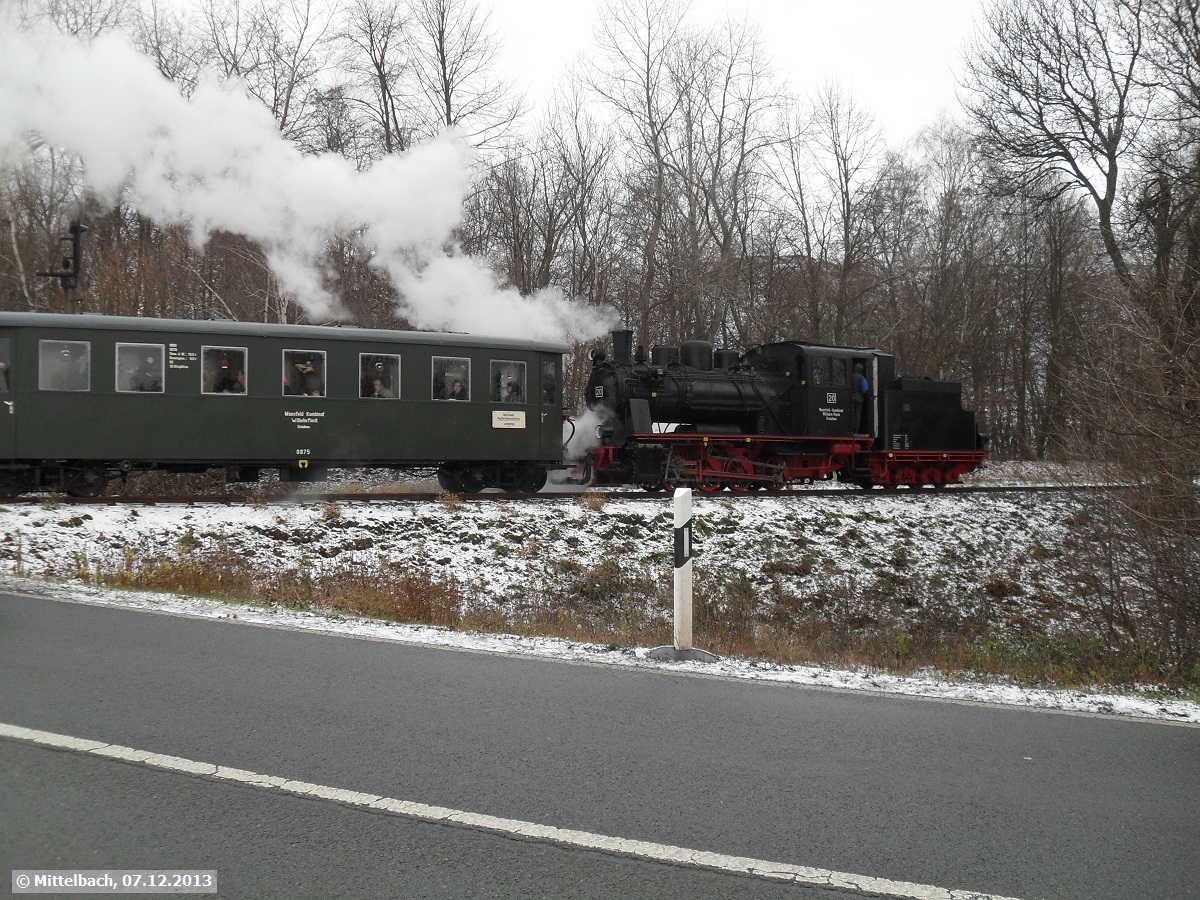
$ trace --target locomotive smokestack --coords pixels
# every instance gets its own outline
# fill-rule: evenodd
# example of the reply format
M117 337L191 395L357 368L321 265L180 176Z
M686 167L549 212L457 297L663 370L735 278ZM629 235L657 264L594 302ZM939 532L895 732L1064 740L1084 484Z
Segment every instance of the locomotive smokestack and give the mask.
M629 365L633 362L631 357L634 332L630 330L614 330L612 334L613 344L613 363Z

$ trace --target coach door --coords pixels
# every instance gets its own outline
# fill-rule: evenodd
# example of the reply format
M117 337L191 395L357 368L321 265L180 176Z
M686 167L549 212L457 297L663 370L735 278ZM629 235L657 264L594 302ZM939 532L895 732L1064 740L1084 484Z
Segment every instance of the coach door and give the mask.
M12 338L0 331L0 459L10 460L15 456L16 433L16 406L15 408L12 380Z

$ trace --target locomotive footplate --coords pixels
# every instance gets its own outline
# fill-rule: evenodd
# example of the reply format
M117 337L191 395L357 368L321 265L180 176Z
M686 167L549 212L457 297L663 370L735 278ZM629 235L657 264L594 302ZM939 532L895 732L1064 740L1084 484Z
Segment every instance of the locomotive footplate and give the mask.
M607 446L592 449L590 458L596 484L609 485L636 483L647 489L690 487L706 492L725 489L739 491L783 488L793 484L827 479L850 466L856 455L870 449L870 437L794 437L771 435L740 435L672 432L661 434L636 434L631 436L622 448Z
M890 489L902 486L915 487L930 485L936 487L959 483L962 476L978 467L988 455L985 451L928 451L877 450L858 454L855 460L855 466L846 479L865 487L877 485Z

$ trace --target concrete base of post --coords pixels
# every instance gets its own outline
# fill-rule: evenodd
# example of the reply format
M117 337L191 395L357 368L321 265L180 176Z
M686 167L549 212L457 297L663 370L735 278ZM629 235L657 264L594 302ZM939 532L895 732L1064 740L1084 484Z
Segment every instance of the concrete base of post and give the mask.
M720 657L710 652L695 648L680 650L671 645L652 648L647 654L647 658L658 661L681 661L714 662L719 661Z

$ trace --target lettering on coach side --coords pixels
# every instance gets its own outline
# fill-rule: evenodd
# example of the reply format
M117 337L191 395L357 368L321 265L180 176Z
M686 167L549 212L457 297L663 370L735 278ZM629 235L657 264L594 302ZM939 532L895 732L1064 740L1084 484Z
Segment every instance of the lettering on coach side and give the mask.
M492 411L492 429L526 429L526 413L523 411Z
M288 411L284 410L284 415L300 430L310 429L314 425L319 423L326 414L322 411Z
M198 358L198 353L193 351L186 351L179 348L178 344L170 343L168 346L168 368L173 369L180 369L187 370Z

